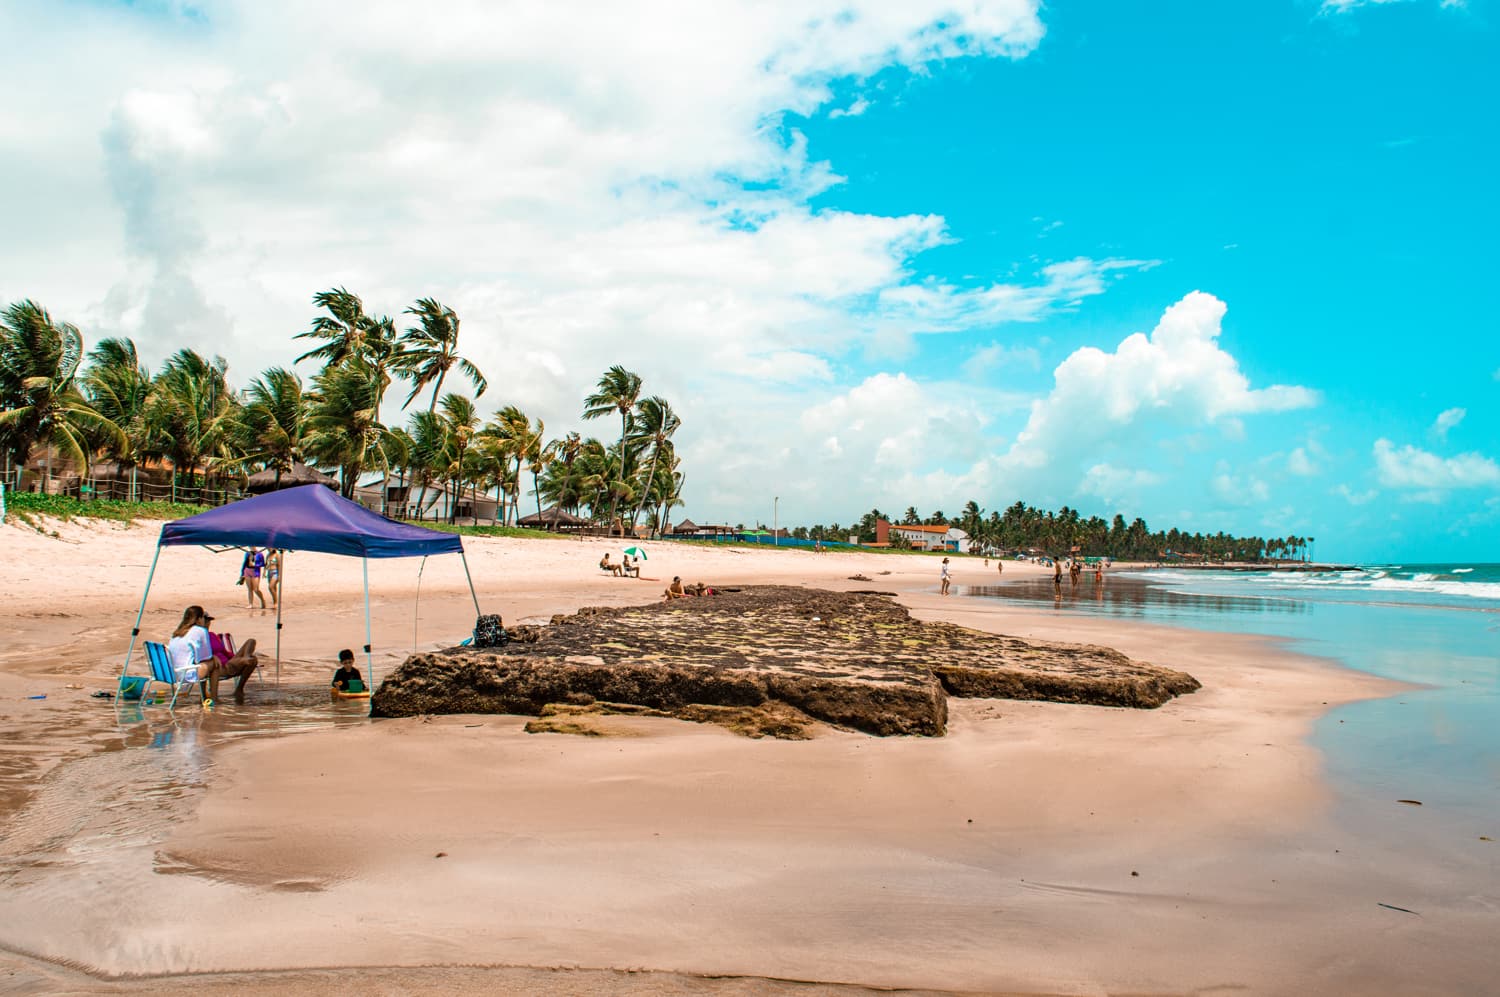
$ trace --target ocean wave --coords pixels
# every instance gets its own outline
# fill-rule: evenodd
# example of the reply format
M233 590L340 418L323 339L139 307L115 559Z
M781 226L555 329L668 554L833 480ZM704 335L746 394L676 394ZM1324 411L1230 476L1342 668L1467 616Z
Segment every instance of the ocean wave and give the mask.
M1450 573L1455 574L1465 574L1474 572L1474 568L1470 567L1457 567L1450 569Z

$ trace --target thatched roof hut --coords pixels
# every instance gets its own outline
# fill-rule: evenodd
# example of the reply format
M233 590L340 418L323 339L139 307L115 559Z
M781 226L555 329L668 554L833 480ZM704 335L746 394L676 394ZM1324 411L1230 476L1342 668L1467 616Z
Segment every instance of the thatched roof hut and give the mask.
M268 468L251 475L247 478L246 489L252 493L263 493L310 484L321 484L337 490L338 483L335 478L299 462L294 462L289 470L281 471L279 477L275 468Z
M671 531L675 534L692 534L697 532L699 527L689 519L684 519L683 521L674 525Z
M556 504L540 511L520 518L517 522L518 526L529 528L550 530L581 529L591 525L589 521L564 511Z

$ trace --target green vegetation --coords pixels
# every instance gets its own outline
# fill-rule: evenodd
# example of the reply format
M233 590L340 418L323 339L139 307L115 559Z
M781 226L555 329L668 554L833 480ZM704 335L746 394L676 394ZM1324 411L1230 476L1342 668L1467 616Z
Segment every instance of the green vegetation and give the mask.
M306 384L292 369L268 368L241 390L230 385L226 361L181 348L151 373L130 339L106 338L85 356L84 334L28 299L0 309L0 467L24 466L38 446L50 446L88 477L95 460L108 459L124 472L158 461L171 464L174 485L226 490L261 468L288 471L295 460L336 472L345 498L371 472L410 488L408 506L429 514L445 495L451 523L461 499L493 493L498 505L494 526L512 526L528 511L540 512L544 502L604 524L632 528L645 517L659 526L680 499L684 478L671 441L682 421L661 396L643 396L642 378L618 365L608 368L584 403L584 418L619 417L620 435L608 443L574 433L548 441L543 422L507 403L486 420L475 402L489 386L482 372L458 351L460 320L454 310L427 296L405 311L413 323L402 333L392 317L369 314L359 296L341 286L317 293L309 327L294 337L315 342L299 359L322 364ZM404 428L382 422L383 402L394 379L409 384L402 411L426 394L427 405L411 414ZM442 389L450 373L473 388L474 398ZM525 473L535 502L521 507Z
M1200 559L1218 561L1245 561L1305 557L1315 538L1294 536L1284 538L1238 537L1220 532L1214 534L1190 533L1174 528L1152 532L1140 517L1127 523L1123 515L1116 514L1111 522L1097 516L1084 518L1079 511L1065 506L1056 512L1039 509L1018 501L1005 510L986 513L971 499L958 517L947 517L940 511L923 519L911 506L899 520L872 509L849 528L817 526L793 530L793 536L815 539L842 540L855 533L863 543L876 540L876 521L883 518L894 524L946 525L961 528L971 539L973 552L1034 551L1066 557L1076 545L1081 556L1105 556L1118 560Z
M36 519L43 516L64 520L79 518L95 518L116 521L129 521L137 519L162 520L174 520L205 511L206 506L166 502L133 502L110 500L85 501L74 497L21 492L17 493L7 492L5 500L7 516L13 516L36 527Z

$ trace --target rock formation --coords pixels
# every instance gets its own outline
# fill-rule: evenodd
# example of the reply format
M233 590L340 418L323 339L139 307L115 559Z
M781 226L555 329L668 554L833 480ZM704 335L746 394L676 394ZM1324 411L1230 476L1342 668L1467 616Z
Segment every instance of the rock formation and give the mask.
M388 677L372 697L372 716L469 713L511 713L543 717L536 729L570 729L569 715L594 712L662 714L721 723L753 736L797 737L815 720L878 735L942 735L947 719L946 696L1042 699L1113 706L1153 707L1200 686L1190 675L1138 662L1104 647L1024 641L941 623L921 623L883 593L843 593L786 586L755 586L716 595L628 608L587 608L572 616L557 616L547 627L517 628L517 641L496 649L457 648L413 656Z

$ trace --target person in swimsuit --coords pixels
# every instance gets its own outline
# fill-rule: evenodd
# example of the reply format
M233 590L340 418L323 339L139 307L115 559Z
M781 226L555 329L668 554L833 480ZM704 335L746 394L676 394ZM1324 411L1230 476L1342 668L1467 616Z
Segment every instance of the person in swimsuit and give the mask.
M267 588L271 595L273 607L279 602L279 592L283 552L279 550L272 550L266 565L266 576Z
M247 591L247 606L253 609L255 600L259 598L262 610L266 608L266 603L264 595L261 590L261 578L265 565L265 554L257 548L252 546L247 550L242 567L242 575Z
M664 593L664 602L668 602L674 599L683 598L686 594L680 576L674 576L673 580Z

